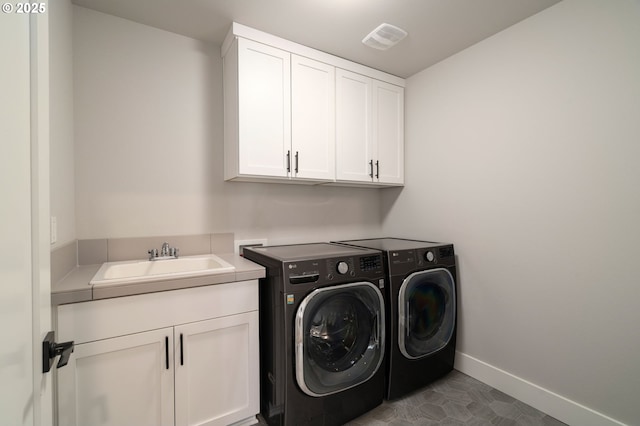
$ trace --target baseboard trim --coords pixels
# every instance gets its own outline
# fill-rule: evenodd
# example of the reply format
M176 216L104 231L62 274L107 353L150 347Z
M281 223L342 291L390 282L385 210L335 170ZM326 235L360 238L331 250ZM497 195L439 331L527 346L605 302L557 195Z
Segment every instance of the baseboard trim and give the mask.
M578 403L496 367L464 353L456 352L455 369L495 388L569 425L584 426L628 426L623 423Z

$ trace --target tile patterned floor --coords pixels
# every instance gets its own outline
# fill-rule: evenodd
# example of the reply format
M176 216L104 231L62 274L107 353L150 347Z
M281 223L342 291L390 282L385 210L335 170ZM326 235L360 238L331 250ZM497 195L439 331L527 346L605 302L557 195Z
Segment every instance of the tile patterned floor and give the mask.
M455 370L445 377L403 398L391 402L387 401L368 413L348 423L347 426L400 426L463 425L486 426L490 425L509 426L559 426L563 423L487 385Z

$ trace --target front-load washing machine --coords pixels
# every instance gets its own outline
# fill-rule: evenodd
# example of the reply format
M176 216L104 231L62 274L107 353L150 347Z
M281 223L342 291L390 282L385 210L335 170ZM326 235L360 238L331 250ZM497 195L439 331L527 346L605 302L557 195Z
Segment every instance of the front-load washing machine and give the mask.
M261 414L270 425L341 425L381 404L384 398L385 371L383 367L385 326L384 298L380 288L385 286L385 275L381 252L377 250L326 243L305 244L244 248L246 258L266 267L266 277L260 282L260 308Z
M457 318L456 268L453 244L420 241L395 238L370 239L343 241L338 243L381 250L389 283L386 288L385 299L387 312L386 389L386 399L395 399L415 390L443 376L453 369L455 355Z

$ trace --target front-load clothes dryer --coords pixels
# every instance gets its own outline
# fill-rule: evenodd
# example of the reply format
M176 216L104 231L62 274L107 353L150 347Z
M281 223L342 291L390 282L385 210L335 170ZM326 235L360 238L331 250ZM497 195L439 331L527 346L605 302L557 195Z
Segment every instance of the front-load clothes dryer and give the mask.
M381 404L384 398L385 371L383 366L385 337L385 319L384 300L381 289L386 283L381 251L327 243L292 245L245 248L243 253L246 258L266 267L266 277L260 282L260 310L261 414L270 425L341 425Z
M453 369L455 355L457 318L456 265L453 244L392 238L341 241L342 244L381 250L383 254L388 283L385 294L387 315L386 372L386 399L395 399L422 387L446 374Z

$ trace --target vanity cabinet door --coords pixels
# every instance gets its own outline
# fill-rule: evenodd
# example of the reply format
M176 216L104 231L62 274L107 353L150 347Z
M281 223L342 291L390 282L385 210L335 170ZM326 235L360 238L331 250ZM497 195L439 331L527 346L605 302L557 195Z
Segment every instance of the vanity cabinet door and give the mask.
M175 327L175 388L176 426L197 425L203 426L226 425L255 416L259 409L258 311L244 313L182 325Z
M68 426L114 426L129 425L168 426L174 423L173 327L79 344L77 344L67 366L57 370L58 390L58 424Z

